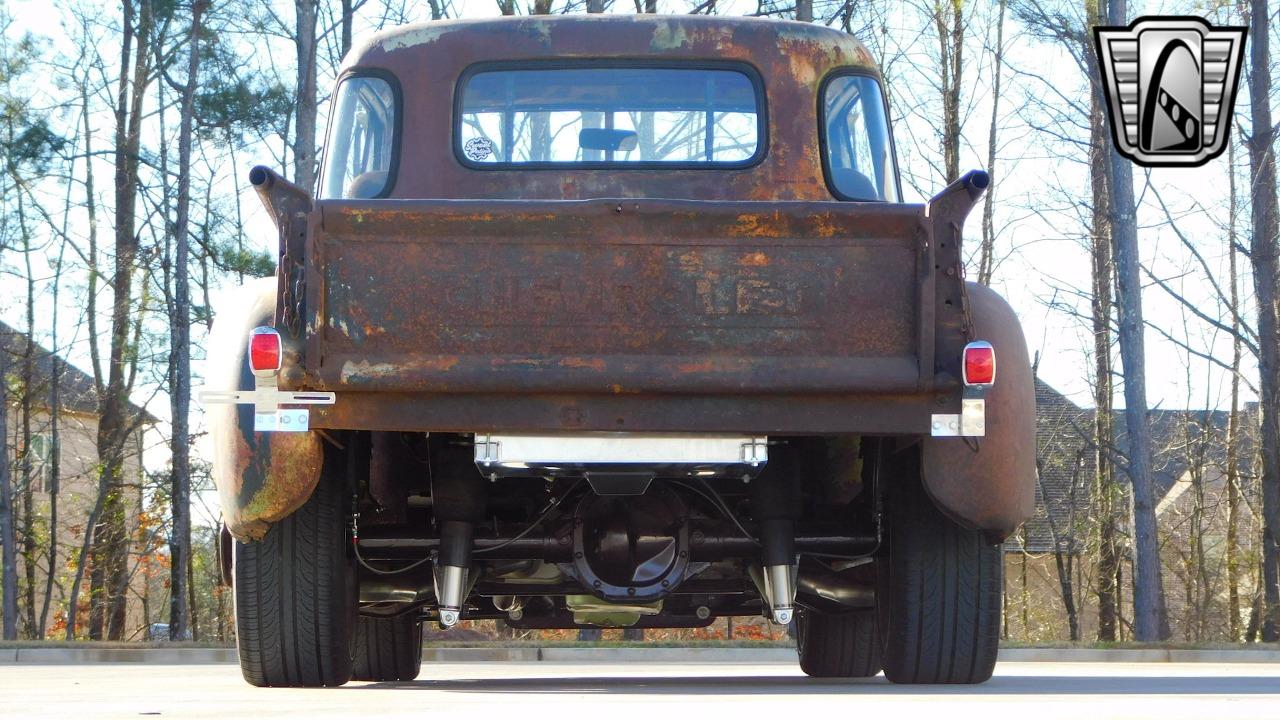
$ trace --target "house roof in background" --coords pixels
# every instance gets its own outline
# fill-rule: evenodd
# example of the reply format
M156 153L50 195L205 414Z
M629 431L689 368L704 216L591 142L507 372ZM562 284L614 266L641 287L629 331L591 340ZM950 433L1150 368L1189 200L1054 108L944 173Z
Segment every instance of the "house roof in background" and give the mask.
M1082 525L1092 518L1096 463L1093 439L1095 412L1093 408L1081 408L1041 379L1036 377L1038 482L1036 490L1036 515L1026 523L1022 537L1011 538L1008 545L1012 549L1025 549L1031 552L1051 552L1057 547L1076 548L1085 538L1079 536ZM1155 499L1158 504L1179 487L1179 480L1194 466L1225 469L1227 462L1227 427L1231 412L1218 410L1151 410L1149 414L1153 445L1152 467ZM1128 454L1127 422L1123 410L1113 411L1114 451L1122 457ZM1247 421L1242 424L1239 465L1246 477L1250 472L1254 440ZM1115 475L1117 482L1129 485L1128 474L1119 466ZM1246 406L1243 415L1248 418L1253 410Z
M58 377L59 402L64 410L94 415L98 414L98 398L93 378L82 370L37 343L32 343L26 334L0 321L0 350L8 355L8 371L11 376L21 375L21 365L30 345L34 363L32 385L37 390L35 403L40 407L49 408L51 378ZM131 414L143 414L145 424L156 424L158 419L139 406L129 402L128 409Z
M1025 525L1020 537L1011 538L1010 546L1034 552L1053 551L1055 534L1060 544L1069 547L1075 529L1088 511L1095 466L1091 444L1088 440L1093 421L1093 410L1080 407L1038 377L1035 381L1037 436L1037 462L1036 513Z

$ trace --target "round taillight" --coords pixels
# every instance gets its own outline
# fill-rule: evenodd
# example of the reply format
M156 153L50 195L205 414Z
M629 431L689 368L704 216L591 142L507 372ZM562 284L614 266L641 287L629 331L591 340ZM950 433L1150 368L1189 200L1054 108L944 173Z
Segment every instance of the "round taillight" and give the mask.
M965 385L974 386L988 386L993 384L996 370L996 362L994 348L988 341L974 341L965 346L963 357L963 381Z
M264 327L259 327L251 331L249 348L250 366L254 374L267 373L274 373L282 367L282 345L280 335L274 328Z

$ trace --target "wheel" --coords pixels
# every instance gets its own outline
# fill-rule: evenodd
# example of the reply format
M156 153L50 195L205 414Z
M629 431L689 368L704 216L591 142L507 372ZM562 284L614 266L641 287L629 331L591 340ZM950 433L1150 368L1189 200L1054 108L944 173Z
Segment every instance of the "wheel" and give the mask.
M998 649L1002 599L1002 555L999 545L990 543L981 531L965 529L943 515L927 495L920 479L918 456L905 461L901 472L892 473L887 495L888 554L879 561L877 603L883 642L882 657L885 675L891 682L909 684L971 684L985 682L993 673Z
M354 561L348 554L344 483L329 470L330 462L326 459L326 470L311 498L294 513L272 526L261 541L235 544L234 580L238 654L243 676L250 684L261 687L307 687L344 685L352 676L351 635L357 603Z
M356 624L352 647L353 663L352 679L368 681L408 681L416 678L420 670L422 654L422 624L414 614L389 618L359 617Z
M797 649L802 670L811 677L838 678L873 677L881 671L881 652L875 613L869 610L844 614L827 614L801 607L797 612L796 627Z

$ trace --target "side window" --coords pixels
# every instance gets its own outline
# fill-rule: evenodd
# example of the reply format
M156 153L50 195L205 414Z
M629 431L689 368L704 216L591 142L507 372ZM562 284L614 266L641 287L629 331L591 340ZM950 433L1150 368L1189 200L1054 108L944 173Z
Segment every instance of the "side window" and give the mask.
M834 194L842 199L899 202L896 171L883 100L878 80L864 75L844 75L835 77L826 84L823 99L823 128L826 150L824 161L828 181Z
M34 471L33 476L34 492L43 493L51 492L52 466L52 457L54 449L51 436L44 434L31 435L30 458Z
M382 78L356 76L344 80L337 89L325 150L324 170L320 195L321 199L368 199L382 196L390 189L396 126L396 98L390 84Z

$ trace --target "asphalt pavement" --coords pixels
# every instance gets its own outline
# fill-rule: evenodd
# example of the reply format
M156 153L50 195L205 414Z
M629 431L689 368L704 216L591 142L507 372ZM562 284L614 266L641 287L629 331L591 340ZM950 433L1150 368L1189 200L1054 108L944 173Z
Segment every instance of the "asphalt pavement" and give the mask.
M804 677L794 663L738 664L498 662L424 665L419 681L353 684L337 689L257 689L244 684L235 665L35 664L0 665L0 718L250 718L498 718L641 718L663 720L678 718L799 720L803 718L993 718L1099 720L1106 718L1197 718L1280 718L1280 663L1215 665L1207 663L1001 663L993 680L980 686L894 686L882 678L824 682Z

